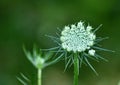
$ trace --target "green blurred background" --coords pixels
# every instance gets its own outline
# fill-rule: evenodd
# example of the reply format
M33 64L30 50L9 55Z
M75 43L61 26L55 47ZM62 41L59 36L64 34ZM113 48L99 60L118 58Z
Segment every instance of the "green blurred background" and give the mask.
M56 28L58 27L62 29L65 25L73 24L82 20L96 28L101 24L103 24L103 25L99 31L97 32L98 36L100 36L104 37L108 36L111 38L100 43L104 46L103 47L111 49L116 51L115 53L103 52L100 54L109 60L109 62L106 62L102 61L99 63L92 61L91 62L94 66L99 74L99 76L97 76L93 73L89 67L83 66L81 70L80 71L80 77L79 79L80 85L118 85L118 84L120 80L120 0L0 0L0 85L22 85L18 80L17 82L16 76L20 76L19 73L21 72L25 74L26 76L32 80L32 85L36 85L36 73L37 71L33 66L27 59L24 54L22 49L22 45L25 44L28 49L32 49L34 43L40 48L49 48L55 46L55 42L54 44L53 41L43 35L47 34L50 35L55 35L55 34L57 30ZM64 61L62 61L54 65L53 65L44 69L43 74L43 85L72 85L73 75L73 69L71 68L67 69L67 71L63 73L64 67Z

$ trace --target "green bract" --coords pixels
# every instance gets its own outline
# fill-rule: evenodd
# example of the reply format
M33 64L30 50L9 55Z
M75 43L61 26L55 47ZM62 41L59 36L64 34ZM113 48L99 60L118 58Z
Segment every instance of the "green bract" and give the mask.
M27 52L25 48L24 47L24 51L29 61L38 69L42 69L47 66L53 63L55 61L48 62L48 60L52 57L52 53L50 52L44 53L46 54L42 53L41 49L40 51L36 51L38 50L34 47L33 52L34 53L32 53L28 51Z

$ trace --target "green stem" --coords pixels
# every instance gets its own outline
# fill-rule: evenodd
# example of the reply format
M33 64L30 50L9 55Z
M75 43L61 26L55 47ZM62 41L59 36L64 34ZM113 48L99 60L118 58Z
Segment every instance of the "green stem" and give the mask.
M79 71L79 62L77 54L74 54L74 85L78 85L78 81Z
M42 77L41 79L42 75L42 69L38 69L38 85L42 85Z

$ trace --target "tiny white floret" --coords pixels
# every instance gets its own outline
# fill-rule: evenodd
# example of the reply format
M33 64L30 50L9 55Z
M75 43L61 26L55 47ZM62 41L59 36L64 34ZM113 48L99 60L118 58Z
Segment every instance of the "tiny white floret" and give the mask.
M91 31L93 28L92 27L88 25L86 29L87 31Z
M89 55L94 56L95 54L95 50L92 49L88 51Z

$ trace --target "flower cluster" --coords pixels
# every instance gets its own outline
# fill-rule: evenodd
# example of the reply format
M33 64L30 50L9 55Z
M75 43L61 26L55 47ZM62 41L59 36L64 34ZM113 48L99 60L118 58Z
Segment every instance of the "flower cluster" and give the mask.
M92 27L88 25L89 26L85 27L83 22L79 22L76 27L76 25L71 25L71 27L67 26L65 26L65 27L61 33L61 35L60 39L62 43L62 48L67 50L68 51L73 51L74 53L79 52L83 52L87 50L89 50L89 54L92 55L94 55L95 51L95 50L92 49L91 51L90 47L94 45L94 42L96 38L96 36L92 31L93 28Z
M80 22L82 21L78 22L77 24L73 24L69 26L66 26L62 29L64 30L58 29L61 33L61 34L60 36L57 32L57 35L60 37L48 36L48 37L52 39L54 42L58 44L58 46L53 48L48 49L51 50L54 52L56 52L56 56L59 52L61 54L54 60L57 61L64 57L65 59L66 64L65 69L70 65L70 66L75 63L74 62L75 58L77 58L78 62L79 60L78 66L81 66L82 62L83 63L87 65L97 74L97 73L90 63L89 60L89 58L95 60L95 61L99 61L99 59L106 61L108 60L104 58L98 54L97 55L97 50L104 51L108 51L113 52L113 51L106 49L100 47L99 42L105 39L108 39L108 37L103 38L99 37L96 37L95 32L96 34L96 32L102 25L99 26L95 29L93 29L93 27L89 25L87 26L84 25L84 22ZM55 51L56 50L58 51Z

